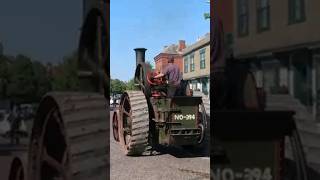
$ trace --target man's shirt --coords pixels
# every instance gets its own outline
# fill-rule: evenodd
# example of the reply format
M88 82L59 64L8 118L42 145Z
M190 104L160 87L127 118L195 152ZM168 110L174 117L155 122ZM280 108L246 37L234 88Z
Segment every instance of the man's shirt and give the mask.
M180 84L180 80L181 80L179 67L175 64L171 63L169 63L164 69L163 73L166 77L169 82L169 84L176 86L178 86Z

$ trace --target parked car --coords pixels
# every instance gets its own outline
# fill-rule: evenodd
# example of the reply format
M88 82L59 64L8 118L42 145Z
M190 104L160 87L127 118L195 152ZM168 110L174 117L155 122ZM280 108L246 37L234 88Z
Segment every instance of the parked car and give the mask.
M120 94L116 94L112 96L110 96L110 106L112 106L119 105L121 96Z
M20 106L20 110L21 116L24 118L22 119L28 120L33 118L34 116L34 108L32 104L21 104Z

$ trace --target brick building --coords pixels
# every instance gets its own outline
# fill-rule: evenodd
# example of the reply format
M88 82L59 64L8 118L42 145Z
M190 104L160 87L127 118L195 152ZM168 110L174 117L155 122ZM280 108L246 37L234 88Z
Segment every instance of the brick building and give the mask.
M168 60L170 57L174 57L174 64L177 64L181 72L183 71L182 52L186 47L185 41L183 40L181 40L177 43L179 44L173 44L169 46L165 46L162 52L157 55L154 59L155 63L155 67L156 71L158 71L162 72L162 71L166 66L168 64Z

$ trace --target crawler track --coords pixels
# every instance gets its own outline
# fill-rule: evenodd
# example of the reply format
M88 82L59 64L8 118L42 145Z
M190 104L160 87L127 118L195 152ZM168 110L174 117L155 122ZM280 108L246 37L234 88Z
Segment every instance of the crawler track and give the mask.
M148 144L149 126L149 118L148 105L145 96L142 91L129 91L124 93L121 99L119 111L120 119L119 128L119 132L120 142L124 150L126 155L141 155L145 150Z
M34 123L29 148L29 156L28 175L29 179L38 180L47 179L82 180L88 179L103 180L107 179L107 159L109 152L108 142L109 130L109 113L106 108L105 98L101 95L92 93L71 93L51 93L46 95L43 99L38 110L37 116Z

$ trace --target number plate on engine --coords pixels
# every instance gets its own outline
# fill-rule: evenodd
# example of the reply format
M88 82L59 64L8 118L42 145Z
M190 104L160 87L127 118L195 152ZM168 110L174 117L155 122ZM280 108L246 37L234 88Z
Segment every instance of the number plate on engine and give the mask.
M274 179L272 175L274 173L270 172L272 171L270 167L265 167L267 168L245 168L241 170L237 171L231 168L221 168L223 169L218 168L215 172L212 172L213 178L215 180L259 180L272 180Z
M196 119L195 114L189 114L185 115L179 114L175 114L174 116L174 120L195 120Z
M251 140L233 140L231 141L225 141L219 143L220 148L224 148L224 156L220 156L220 158L224 158L225 161L230 163L216 163L212 170L212 174L215 180L272 180L279 179L280 175L279 167L281 167L280 151L280 142L276 140L263 141Z

